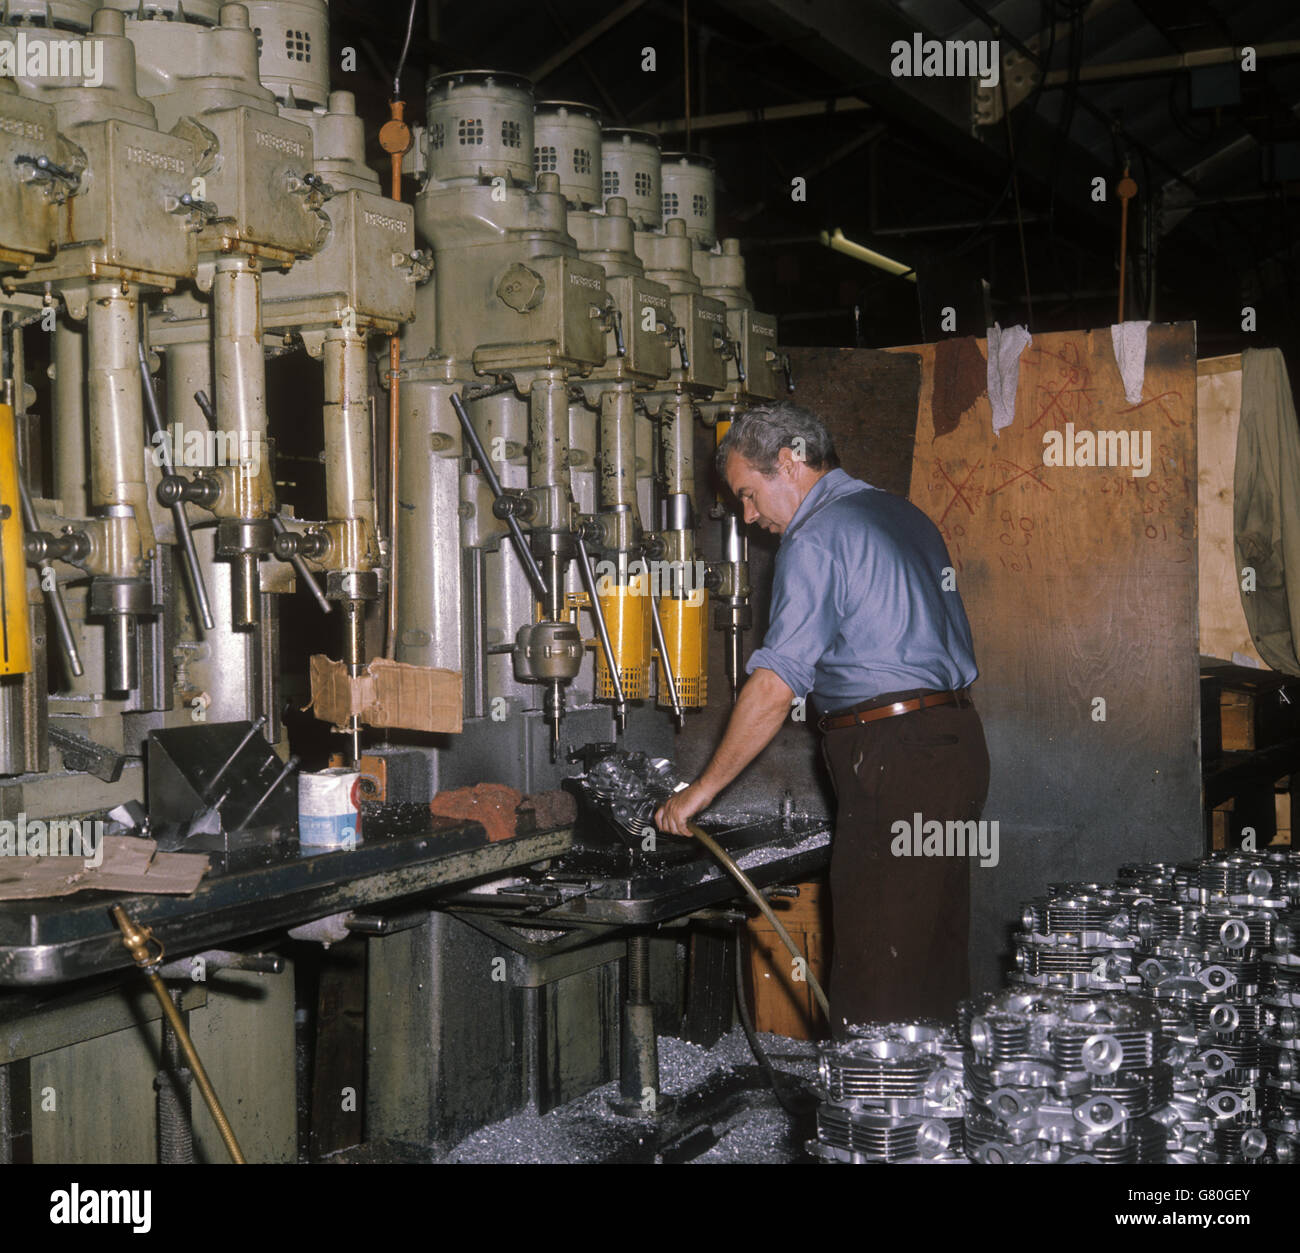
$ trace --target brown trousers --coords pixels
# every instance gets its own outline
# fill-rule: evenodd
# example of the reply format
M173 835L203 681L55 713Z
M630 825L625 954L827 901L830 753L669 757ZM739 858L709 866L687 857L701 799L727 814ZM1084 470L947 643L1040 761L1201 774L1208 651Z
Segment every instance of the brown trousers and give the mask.
M969 995L968 933L971 857L892 855L893 822L904 820L910 829L918 811L923 821L976 820L980 815L988 791L989 761L980 717L973 707L940 706L824 733L822 749L835 786L838 806L830 869L834 953L829 988L833 1036L842 1038L848 1025L923 1017L953 1020L957 1001Z

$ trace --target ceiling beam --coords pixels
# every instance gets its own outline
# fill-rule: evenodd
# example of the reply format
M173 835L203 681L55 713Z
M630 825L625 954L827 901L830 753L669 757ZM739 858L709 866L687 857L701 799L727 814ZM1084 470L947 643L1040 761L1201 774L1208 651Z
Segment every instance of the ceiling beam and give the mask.
M552 56L541 63L527 75L536 85L644 4L646 0L625 0Z
M721 6L831 76L831 85L849 89L876 105L882 120L897 118L901 126L922 134L929 143L913 144L938 166L957 164L1001 185L1009 167L1004 124L977 128L973 121L974 80L969 78L904 78L891 75L891 43L939 37L883 0L718 0ZM1067 220L1086 234L1115 232L1114 206L1094 204L1086 193L1092 177L1115 178L1116 172L1074 141L1062 145L1057 127L1025 111L1013 119L1022 193L1028 184L1046 188L1045 173L1059 165L1063 175L1071 171L1074 194L1057 198L1057 221ZM1027 53L1028 48L1001 27L996 33L1003 56L1013 47ZM961 0L976 18L992 20L980 6ZM1042 54L1028 53L1036 66Z
M842 87L867 81L871 97L885 106L907 114L910 122L931 133L964 135L969 145L979 147L972 135L972 92L970 80L942 78L896 78L890 73L891 44L900 40L910 42L918 30L923 39L936 37L917 22L881 0L720 0L721 6L798 55L829 71Z
M1193 69L1240 61L1241 49L1233 47L1217 47L1188 52L1081 67L1076 80L1081 84L1105 82L1171 74ZM1251 45L1258 60L1284 58L1300 56L1300 39ZM1068 70L1055 70L1046 75L1045 86L1049 88L1065 86L1072 79Z
M761 123L801 119L811 117L824 118L849 113L858 113L873 109L871 104L857 97L844 96L833 99L767 106L703 115L690 119L691 131L715 130ZM657 134L677 134L686 131L686 121L683 117L669 120L637 123L639 128Z
M624 122L624 116L585 55L578 51L575 55L579 65L589 79L600 98L607 119L620 124ZM572 41L572 34L560 15L553 0L543 0L544 6L553 24L563 38Z

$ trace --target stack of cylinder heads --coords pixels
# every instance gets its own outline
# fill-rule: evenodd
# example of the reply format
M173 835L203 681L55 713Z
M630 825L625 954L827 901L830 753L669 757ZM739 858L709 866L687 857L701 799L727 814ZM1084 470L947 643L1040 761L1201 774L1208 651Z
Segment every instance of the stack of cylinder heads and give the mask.
M965 1115L949 1136L975 1162L1294 1163L1300 1157L1300 856L1292 852L1227 852L1184 864L1123 865L1114 884L1061 883L1025 906L1009 988L961 1003L954 1038L964 1052L959 1082L938 1096ZM897 1086L917 1083L916 1057L903 1047L902 1027L858 1026L849 1042L823 1046L818 1139L808 1146L818 1157L843 1161L941 1160L931 1130L919 1131L924 1105L891 1108ZM908 1089L907 1100L933 1096ZM950 1072L952 1047L943 1048Z
M823 1047L818 1068L825 1099L817 1114L818 1138L810 1148L826 1160L856 1163L874 1161L961 1161L963 1144L962 1126L964 1105L961 1046L950 1030L931 1022L906 1022L883 1026L869 1025L856 1029L848 1041Z
M977 1162L1148 1162L1165 1160L1165 1125L1151 1116L1171 1095L1171 1067L1161 1059L1161 1024L1157 1013L1134 999L1102 992L1083 999L1077 994L1014 990L985 996L963 1006L958 1028L966 1048L965 1075L969 1095L965 1130L968 1155Z

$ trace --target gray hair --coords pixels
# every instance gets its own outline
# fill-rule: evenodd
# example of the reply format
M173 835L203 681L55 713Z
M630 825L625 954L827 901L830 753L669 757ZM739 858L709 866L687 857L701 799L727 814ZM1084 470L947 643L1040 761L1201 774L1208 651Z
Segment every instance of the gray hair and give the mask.
M832 469L840 465L831 436L822 423L813 413L786 400L754 406L735 420L717 447L716 466L719 477L725 481L727 460L732 453L739 455L765 477L775 474L781 448L790 448L813 470Z

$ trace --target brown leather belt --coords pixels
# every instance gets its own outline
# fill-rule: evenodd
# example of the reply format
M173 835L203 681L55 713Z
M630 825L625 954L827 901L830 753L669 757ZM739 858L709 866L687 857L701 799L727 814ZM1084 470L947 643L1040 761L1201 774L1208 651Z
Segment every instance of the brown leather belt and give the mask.
M971 703L969 689L963 689L958 691L938 692L863 710L853 711L838 715L825 715L818 720L817 727L822 732L850 727L932 707L951 705L962 707Z

